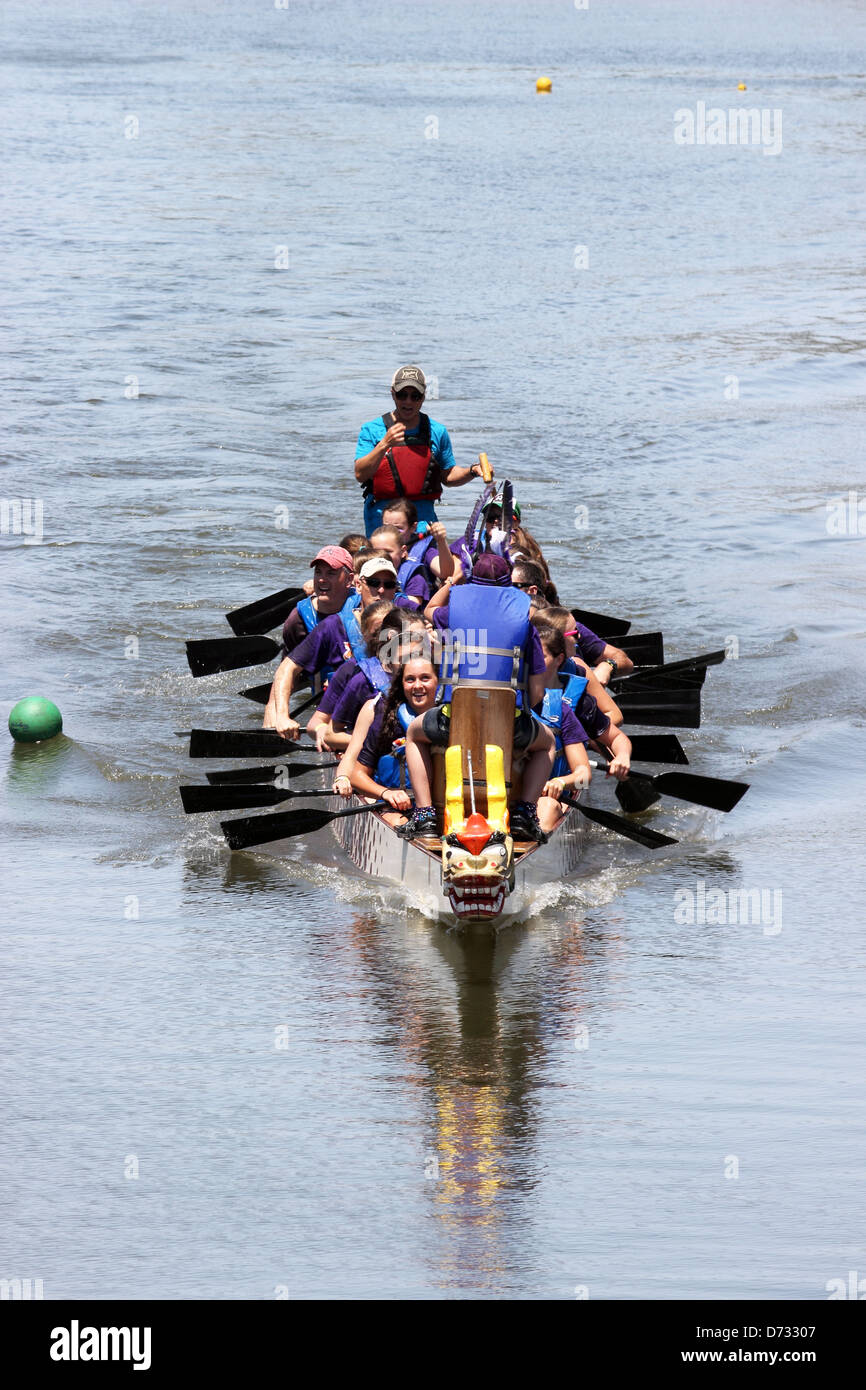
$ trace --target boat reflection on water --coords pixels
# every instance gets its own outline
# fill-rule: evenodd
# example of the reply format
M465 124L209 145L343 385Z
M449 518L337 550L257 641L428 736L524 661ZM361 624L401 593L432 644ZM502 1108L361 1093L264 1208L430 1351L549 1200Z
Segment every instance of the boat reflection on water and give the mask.
M584 910L578 888L532 920L500 930L447 931L419 911L395 908L389 886L380 893L321 864L287 874L285 861L235 855L229 863L189 858L186 869L187 929L209 961L221 950L259 992L276 979L302 1012L312 1007L315 1033L360 1043L350 1077L339 1062L345 1116L363 1106L375 1132L389 1115L384 1160L393 1166L370 1175L394 1186L390 1207L396 1230L411 1229L413 1211L433 1223L416 1231L412 1246L427 1271L424 1288L508 1296L535 1285L544 1239L539 1223L549 1219L551 1126L564 1126L565 1162L580 1162L573 1141L581 1132L582 1099L593 1083L584 1039L605 1026L626 985L615 977L626 967L627 919L613 904ZM216 934L210 906L217 892L230 895L244 930ZM298 1053L297 1083L315 1088L334 1066L333 1055L321 1070L314 1050L308 1069ZM306 1119L331 1133L334 1123L325 1092ZM333 902L337 886L355 900Z
M402 925L360 915L352 923L353 940L378 1007L385 1016L406 1061L405 1080L417 1092L425 1119L423 1173L432 1206L447 1239L438 1253L436 1278L449 1288L465 1279L468 1287L478 1288L478 1275L514 1277L522 1261L514 1246L515 1231L526 1227L514 1205L539 1182L534 1145L552 1056L580 1047L607 991L602 985L618 949L615 925L608 920L604 933L588 927L584 917L543 919L496 934L443 932L419 914L407 914ZM575 1087L582 1087L579 1064L573 1072Z

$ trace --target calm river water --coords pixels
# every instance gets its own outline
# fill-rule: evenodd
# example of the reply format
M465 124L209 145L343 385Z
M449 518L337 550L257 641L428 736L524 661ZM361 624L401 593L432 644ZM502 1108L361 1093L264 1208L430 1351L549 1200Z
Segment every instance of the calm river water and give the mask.
M862 1171L864 660L864 9L852 0L751 3L374 3L26 2L3 7L5 336L3 716L23 694L44 693L63 709L65 736L3 753L4 1122L0 1130L3 1278L42 1278L45 1298L826 1298L828 1281L866 1272ZM191 680L183 639L230 634L221 614L303 577L314 550L360 523L352 461L359 423L385 409L391 371L415 360L437 381L430 412L449 427L459 463L484 450L514 487L566 598L664 633L669 660L727 644L732 658L708 674L701 730L681 734L695 771L750 780L751 792L729 817L667 800L651 821L681 840L660 854L597 833L578 879L551 887L535 916L492 940L452 936L394 894L344 871L325 833L297 844L295 858L227 854L214 817L183 817L176 788L191 775L179 729L254 727L254 709L234 693L268 670ZM766 114L756 143L699 143L701 113L743 105ZM42 534L16 534L14 499L39 503ZM449 493L441 517L462 530L474 493ZM765 894L757 919L734 909L740 889Z

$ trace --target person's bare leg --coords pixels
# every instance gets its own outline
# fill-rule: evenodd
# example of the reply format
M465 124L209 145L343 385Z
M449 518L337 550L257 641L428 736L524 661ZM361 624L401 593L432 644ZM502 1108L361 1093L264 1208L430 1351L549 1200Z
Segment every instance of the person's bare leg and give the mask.
M537 801L537 812L542 829L549 834L559 823L562 817L563 811L561 804L555 797L543 796Z
M538 801L545 783L550 779L555 753L555 740L552 731L544 726L537 737L527 750L529 756L524 766L523 775L522 800L534 803Z

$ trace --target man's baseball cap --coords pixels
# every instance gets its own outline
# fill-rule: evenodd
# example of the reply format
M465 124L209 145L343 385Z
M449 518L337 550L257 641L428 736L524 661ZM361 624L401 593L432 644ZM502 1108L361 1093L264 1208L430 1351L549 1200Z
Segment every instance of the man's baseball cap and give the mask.
M368 560L364 563L359 572L359 577L365 580L369 580L374 574L387 573L397 578L397 572L392 563L385 557L376 557Z
M326 546L319 551L310 563L311 568L318 562L322 562L335 569L344 568L354 575L354 566L352 558L348 551L338 546Z
M426 379L420 368L413 365L407 365L397 370L392 378L391 389L397 392L405 388L415 388L422 396L426 395Z

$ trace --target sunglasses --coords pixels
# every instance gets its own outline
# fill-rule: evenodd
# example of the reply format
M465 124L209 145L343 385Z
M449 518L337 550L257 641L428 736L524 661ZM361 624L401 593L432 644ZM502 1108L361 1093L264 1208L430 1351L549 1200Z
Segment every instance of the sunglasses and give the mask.
M534 586L527 582L522 582L512 581L512 587L516 587L520 589L527 589Z
M411 389L406 389L395 392L396 399L401 400L423 401L424 396Z
M397 585L396 581L390 578L381 580L371 578L365 581L370 589L375 589L392 590L396 589Z

